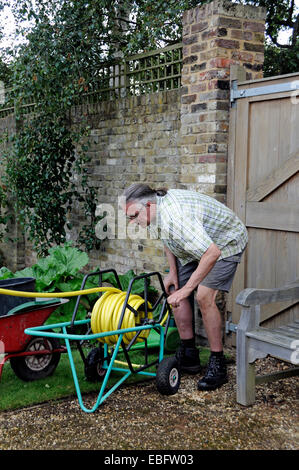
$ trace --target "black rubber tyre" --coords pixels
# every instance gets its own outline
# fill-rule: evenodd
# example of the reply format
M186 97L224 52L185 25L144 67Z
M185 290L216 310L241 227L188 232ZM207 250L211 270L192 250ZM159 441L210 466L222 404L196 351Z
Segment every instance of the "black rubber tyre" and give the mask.
M59 362L61 354L60 351L52 354L23 356L21 357L14 357L10 358L10 364L17 377L26 382L41 379L49 376L53 374ZM60 348L60 343L57 338L33 337L26 348L26 351L38 351L47 349L52 350Z
M168 357L170 358L165 358L159 363L156 374L156 385L159 392L163 395L171 395L176 394L180 386L181 377L181 373L179 368L177 359L174 357Z
M103 379L106 373L106 369L103 369L104 355L102 347L98 347L91 350L87 356L84 370L86 379L90 382L94 382L99 381Z

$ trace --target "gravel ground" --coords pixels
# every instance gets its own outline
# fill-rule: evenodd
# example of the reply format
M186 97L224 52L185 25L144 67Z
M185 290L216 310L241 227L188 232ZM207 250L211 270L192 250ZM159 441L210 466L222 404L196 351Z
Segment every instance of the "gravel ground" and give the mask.
M9 450L149 450L298 450L298 436L296 391L299 379L295 377L257 386L256 403L248 408L236 404L235 364L229 364L229 383L214 392L198 392L196 387L198 376L183 376L181 386L177 394L169 397L162 396L157 392L154 380L136 385L124 385L112 394L95 413L87 414L82 411L76 398L47 403L14 411L0 413L0 449ZM257 362L257 372L262 373L287 367L284 363L268 358ZM86 405L92 406L96 398L96 394L89 394L84 397Z

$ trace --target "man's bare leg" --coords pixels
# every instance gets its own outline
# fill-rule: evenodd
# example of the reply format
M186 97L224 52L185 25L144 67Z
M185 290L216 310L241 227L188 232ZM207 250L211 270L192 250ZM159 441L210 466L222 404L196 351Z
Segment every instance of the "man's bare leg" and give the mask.
M201 369L200 365L199 350L195 346L195 339L193 327L193 311L189 299L183 299L180 303L178 307L174 307L173 311L177 328L181 339L181 344L176 353L176 357L180 365L182 371L191 374L195 374L199 373Z
M179 306L172 308L175 319L176 325L178 329L181 340L186 340L190 339L194 337L193 326L193 314L189 299L185 299L181 301Z
M228 382L225 359L223 353L222 330L222 321L220 312L216 304L216 296L218 291L204 286L199 285L197 292L197 299L202 315L204 326L207 334L211 352L208 366L204 377L198 381L198 390L202 391L213 390Z
M215 351L215 352L223 350L222 335L222 321L220 312L216 304L216 298L218 291L204 286L199 285L197 292L197 301L201 312L204 325L207 335L211 351Z

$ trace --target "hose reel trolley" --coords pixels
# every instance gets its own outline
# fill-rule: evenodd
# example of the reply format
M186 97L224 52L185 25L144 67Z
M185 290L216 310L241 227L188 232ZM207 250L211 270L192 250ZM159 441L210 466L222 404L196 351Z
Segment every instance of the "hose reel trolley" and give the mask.
M155 377L158 391L164 395L174 394L179 390L181 376L179 366L175 358L164 356L166 336L172 320L171 312L162 278L159 272L153 272L136 276L131 280L126 292L122 290L119 278L114 268L85 274L80 291L52 293L22 292L22 297L77 297L71 321L33 327L24 330L27 335L64 340L68 355L75 387L81 409L88 413L94 412L108 397L115 390L129 377L134 374ZM74 350L72 346L74 342L79 352L84 364L85 375L87 380L100 381L100 389L95 404L89 409L84 405L73 354ZM99 294L91 313L90 317L83 320L76 319L81 296L95 293ZM152 305L149 300L149 281L155 278L161 289L161 293ZM157 358L153 360L149 358L150 343L153 333L158 340ZM112 273L115 279L115 284L119 287L110 287L102 286L102 277L103 273ZM135 283L141 280L144 284L144 297L131 293ZM122 376L112 387L107 390L109 377L113 371L119 372ZM131 354L135 349L139 349L144 364L134 364L131 360ZM99 276L99 287L84 289L88 278ZM0 289L0 293L19 296L19 291ZM93 348L86 354L86 344L93 344ZM120 352L125 357L121 362L117 357Z

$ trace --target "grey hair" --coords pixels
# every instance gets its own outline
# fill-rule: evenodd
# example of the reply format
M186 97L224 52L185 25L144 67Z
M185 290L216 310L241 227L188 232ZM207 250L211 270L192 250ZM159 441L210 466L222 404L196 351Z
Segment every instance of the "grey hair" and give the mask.
M149 185L141 183L135 183L125 189L122 195L125 199L127 203L130 201L137 200L141 202L156 201L157 196L163 197L167 192L167 188L161 188L156 190L151 188Z

